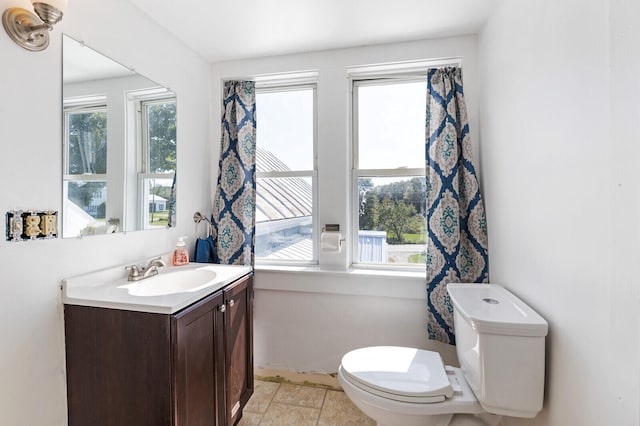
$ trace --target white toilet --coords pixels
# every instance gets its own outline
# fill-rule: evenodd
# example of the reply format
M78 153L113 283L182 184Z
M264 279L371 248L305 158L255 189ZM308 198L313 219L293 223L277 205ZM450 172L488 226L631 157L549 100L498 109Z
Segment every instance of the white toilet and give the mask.
M500 286L492 284L448 284L447 289L454 307L454 324L460 368L445 366L438 352L409 348L384 346L368 347L354 350L343 356L338 374L339 382L352 402L381 426L397 426L496 425L501 415L530 418L535 417L542 407L545 369L545 338L548 328L546 321L518 298Z

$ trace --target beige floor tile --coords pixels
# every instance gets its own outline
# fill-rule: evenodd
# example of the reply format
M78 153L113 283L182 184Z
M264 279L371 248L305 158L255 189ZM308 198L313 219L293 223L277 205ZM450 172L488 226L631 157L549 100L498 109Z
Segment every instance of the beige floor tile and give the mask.
M243 415L240 421L237 425L238 426L258 426L263 416L263 414L259 413L254 413L243 410Z
M375 426L376 422L363 414L350 400L342 391L327 391L324 404L319 419L318 426L351 426L360 425Z
M270 405L259 426L316 426L320 410L316 408L304 407L279 403L274 401Z
M243 411L264 414L266 411L268 406L280 385L279 383L270 382L258 380L254 380L254 392Z
M323 403L326 391L325 389L305 386L294 385L283 383L277 391L273 401L276 402L295 405L304 407L321 408Z

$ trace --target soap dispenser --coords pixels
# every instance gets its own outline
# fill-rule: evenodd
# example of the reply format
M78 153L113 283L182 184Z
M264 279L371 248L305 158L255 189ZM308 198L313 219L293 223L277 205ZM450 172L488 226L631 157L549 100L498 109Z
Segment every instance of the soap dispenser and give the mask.
M179 237L172 257L172 264L175 266L185 265L189 263L189 255L184 240L187 237Z

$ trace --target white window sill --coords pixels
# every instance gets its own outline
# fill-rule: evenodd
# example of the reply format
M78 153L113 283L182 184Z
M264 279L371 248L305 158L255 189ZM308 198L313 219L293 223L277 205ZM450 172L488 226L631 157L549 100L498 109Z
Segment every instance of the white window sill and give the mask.
M367 296L420 299L426 299L426 271L412 271L402 270L354 268L347 270L341 270L323 269L315 265L288 266L282 265L255 265L255 286L256 290L312 293Z
M258 264L254 266L254 270L263 272L288 273L308 273L347 276L351 275L355 276L359 276L405 278L426 278L426 270L415 271L409 270L385 268L378 269L369 267L354 267L346 270L326 269L322 268L317 265L292 265Z

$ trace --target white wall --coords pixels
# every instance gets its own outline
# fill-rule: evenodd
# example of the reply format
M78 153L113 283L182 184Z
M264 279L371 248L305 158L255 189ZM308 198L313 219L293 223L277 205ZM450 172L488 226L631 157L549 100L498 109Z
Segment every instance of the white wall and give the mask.
M640 77L638 3L630 1L580 0L546 1L502 1L479 36L483 186L487 210L492 282L503 283L539 311L549 321L545 409L535 420L507 420L505 424L548 425L639 425L639 315L637 265L640 210L638 204L639 113Z
M63 323L60 284L62 278L106 267L130 262L153 254L170 251L179 235L193 235L192 213L196 210L208 210L211 201L209 177L210 156L209 67L202 59L176 40L126 1L70 1L68 12L52 33L51 46L44 52L29 52L17 46L0 29L0 52L2 67L0 86L0 141L3 163L0 169L0 213L15 209L61 209L62 186L61 131L61 33L65 32L124 64L134 67L142 74L173 89L178 94L178 228L168 231L151 231L73 239L12 243L0 239L0 290L2 305L0 312L0 425L66 425L66 395L64 366ZM0 10L17 5L31 9L29 1L0 0Z
M424 273L408 277L388 275L358 275L344 271L350 262L348 249L339 255L320 254L318 271L296 273L260 270L255 273L256 290L255 315L255 362L257 366L302 371L336 372L342 355L351 349L366 345L389 344L436 348L442 347L436 342L429 342L426 337L426 282ZM346 67L401 61L432 59L461 56L464 60L464 83L472 137L477 152L478 102L477 38L473 36L462 37L402 43L237 61L214 64L212 75L213 117L220 117L221 80L233 78L248 78L268 74L313 70L319 72L317 92L319 224L339 223L342 230L348 229L350 215L348 193L350 172L349 153L349 86ZM454 349L442 344L447 360L454 363ZM219 120L214 122L213 135L221 134ZM326 272L340 268L342 272ZM217 173L217 163L212 169Z
M610 171L613 185L612 197L613 211L610 231L613 235L611 275L612 284L610 289L611 299L608 346L610 350L611 375L609 411L617 413L615 418L618 424L640 424L640 281L636 271L640 252L637 241L640 234L640 168L637 161L640 157L640 53L638 46L640 35L640 26L637 21L640 16L640 2L632 0L613 0L609 2L610 36L610 62L611 81L610 85L611 123L610 137L611 145Z

